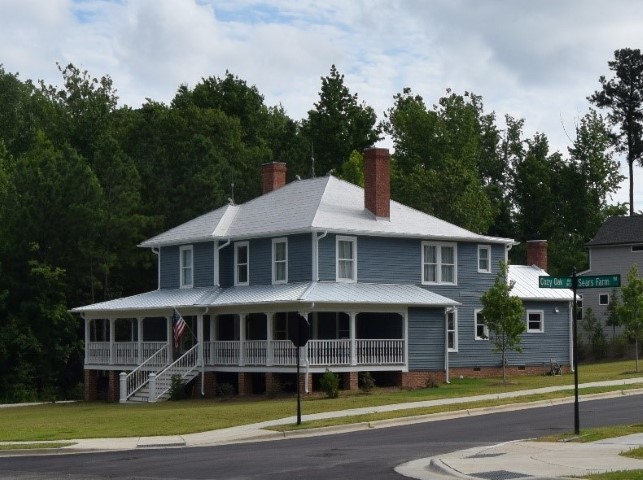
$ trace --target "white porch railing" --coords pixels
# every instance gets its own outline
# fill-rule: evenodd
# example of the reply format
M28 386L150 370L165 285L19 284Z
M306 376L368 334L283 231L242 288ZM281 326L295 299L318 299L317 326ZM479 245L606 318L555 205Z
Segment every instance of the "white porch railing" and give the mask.
M139 345L142 345L142 354L140 358L147 359L164 346L167 345L167 342L137 342L90 342L86 345L87 353L86 364L103 365L114 365L135 366L139 365ZM163 364L167 364L167 357L165 359Z
M170 390L173 376L178 375L184 380L189 378L193 378L199 364L199 351L200 345L197 343L177 360L166 368L161 372L157 374L151 374L149 380L149 402L154 402L164 395Z
M235 341L223 341L205 342L204 347L204 360L206 365L217 366L296 366L297 350L290 340L254 340L245 342ZM400 365L405 363L405 343L403 339L357 339L355 343L355 365ZM344 339L339 340L310 340L305 347L301 349L301 364L315 366L347 366L352 364L352 340Z
M161 347L144 361L141 365L128 374L121 373L120 386L120 402L124 403L133 395L148 383L149 378L151 374L168 364L168 345L165 343L160 343Z
M351 341L346 339L340 340L311 340L307 343L308 355L308 361L310 365L351 365Z

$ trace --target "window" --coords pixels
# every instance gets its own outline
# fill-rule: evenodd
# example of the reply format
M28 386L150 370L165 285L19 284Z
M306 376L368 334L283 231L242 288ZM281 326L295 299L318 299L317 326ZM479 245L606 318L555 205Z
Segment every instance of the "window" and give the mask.
M235 244L235 285L249 285L249 246L248 242L239 242Z
M288 255L287 244L287 239L283 238L273 239L272 244L272 260L273 264L272 273L272 279L273 283L287 283L288 279L287 274L287 269L288 265L287 260Z
M454 309L446 312L447 334L447 345L448 351L453 352L458 351L457 322L457 313Z
M609 294L600 294L599 297L599 305L609 305L610 301L609 300Z
M489 340L489 330L483 315L482 314L481 310L475 310L474 314L475 316L475 340Z
M531 311L527 310L527 332L534 333L540 333L544 331L543 311Z
M422 262L423 266L422 283L441 283L456 284L456 244L435 243L423 242L422 247Z
M643 252L643 244L638 244L636 245L632 245L631 249L633 253L634 252Z
M478 273L491 273L491 246L478 246Z
M189 288L193 287L193 246L181 246L180 249L180 288Z
M336 242L337 261L336 270L336 280L339 282L356 282L356 238L352 237L346 237L338 236Z

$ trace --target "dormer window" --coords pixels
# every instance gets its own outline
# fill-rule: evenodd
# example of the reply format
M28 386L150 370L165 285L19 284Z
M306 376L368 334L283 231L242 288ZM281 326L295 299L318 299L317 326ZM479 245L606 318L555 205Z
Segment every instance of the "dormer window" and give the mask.
M355 237L336 236L336 257L337 261L336 268L336 281L349 283L356 282L357 274L356 241Z
M237 242L235 245L235 285L249 285L249 246L248 242Z
M181 246L179 252L180 250L180 288L189 288L193 287L193 248L190 244L190 246Z
M287 256L288 258L287 239L285 238L280 238L272 240L272 259L273 267L272 271L273 277L273 284L287 283L288 279L287 273L288 265Z

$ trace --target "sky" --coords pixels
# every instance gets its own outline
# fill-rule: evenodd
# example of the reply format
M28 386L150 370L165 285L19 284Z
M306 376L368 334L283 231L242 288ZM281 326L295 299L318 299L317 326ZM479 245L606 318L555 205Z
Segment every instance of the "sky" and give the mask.
M180 85L195 86L203 77L224 76L227 70L259 89L267 105L282 105L291 119L302 120L318 99L322 76L327 76L333 63L345 77L345 85L362 101L374 108L380 120L393 104L393 96L408 86L431 106L449 89L456 93L472 92L483 97L486 112L495 111L500 128L506 115L525 119L525 135L530 137L539 131L549 138L551 150L567 154L579 120L591 107L586 97L599 88L600 75L612 76L607 64L618 48L640 48L643 44L643 1L627 0L270 0L0 0L0 62L7 73L18 73L21 80L44 80L46 84L62 85L62 78L57 66L71 63L95 77L110 75L121 104L136 108L149 99L169 104ZM643 211L643 168L635 167L635 210ZM628 201L627 179L612 201ZM379 146L392 147L390 139L384 139Z

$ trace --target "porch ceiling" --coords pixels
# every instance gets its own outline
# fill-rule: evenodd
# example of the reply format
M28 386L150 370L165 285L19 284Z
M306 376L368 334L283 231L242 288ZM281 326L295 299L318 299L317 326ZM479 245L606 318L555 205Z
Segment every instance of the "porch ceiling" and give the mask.
M429 306L438 307L460 305L458 302L415 285L401 284L377 284L321 282L307 282L303 283L276 285L261 285L225 288L163 289L82 307L73 308L73 312L83 314L90 313L136 311L177 307L216 307L266 304L270 303L283 304L311 303L322 304L363 304L409 306Z

